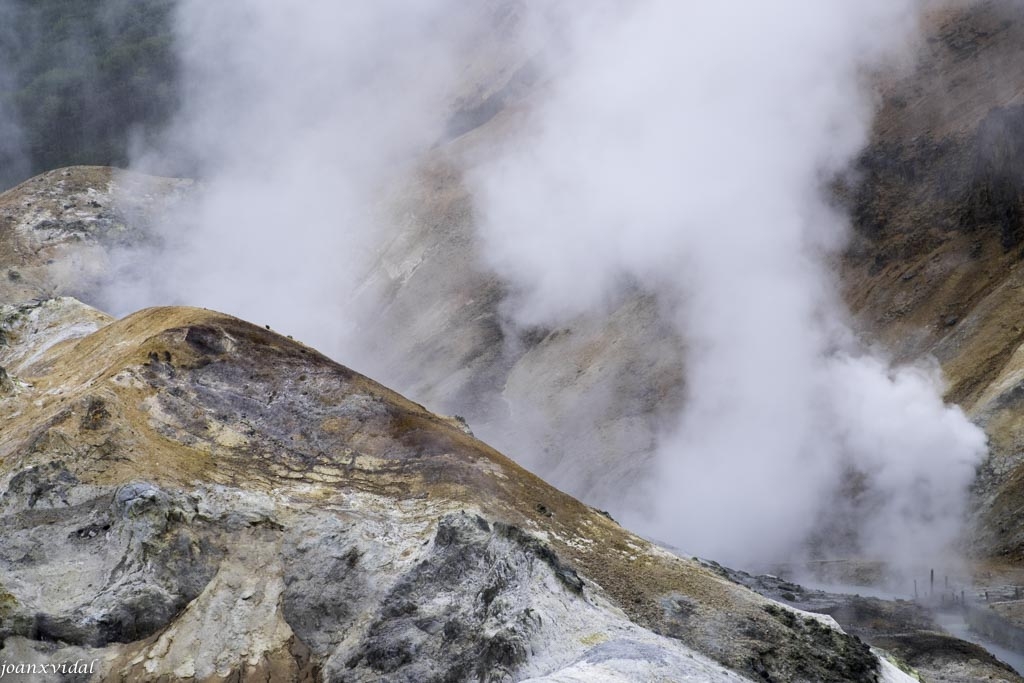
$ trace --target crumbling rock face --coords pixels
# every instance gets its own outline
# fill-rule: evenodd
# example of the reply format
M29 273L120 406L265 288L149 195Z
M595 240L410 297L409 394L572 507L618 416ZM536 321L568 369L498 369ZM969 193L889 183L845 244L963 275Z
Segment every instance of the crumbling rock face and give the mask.
M10 661L98 660L98 680L563 681L703 680L870 681L896 673L828 621L809 632L803 617L780 617L771 603L694 562L674 556L628 533L603 515L548 486L455 425L300 344L234 318L198 309L150 309L114 322L70 298L3 308L7 346L0 348L0 364L11 369L20 389L0 399L5 420L0 448L0 520L7 531L0 541L0 655Z
M151 227L156 218L172 210L176 203L194 184L188 180L159 178L99 167L76 167L48 172L0 194L0 304L19 303L30 299L69 295L95 302L102 284L111 274L112 254L121 248L149 243L157 237Z
M330 657L331 676L344 681L348 672L365 672L355 678L381 673L397 680L507 680L528 661L531 652L543 648L544 636L552 637L564 620L571 618L572 594L583 595L583 583L573 572L560 566L546 546L498 524L493 528L484 518L461 513L440 519L429 551L381 597L380 608L355 651L335 650ZM561 605L541 605L535 596L553 590ZM341 558L351 571L360 559L355 551ZM570 596L559 595L568 589Z
M159 488L143 483L128 484L107 495L78 501L88 490L57 461L48 466L36 466L14 474L0 503L4 509L5 538L0 557L9 594L33 597L16 601L5 616L2 637L20 636L40 641L90 647L141 640L164 628L185 605L199 595L214 574L218 553L197 529L184 523L188 511Z

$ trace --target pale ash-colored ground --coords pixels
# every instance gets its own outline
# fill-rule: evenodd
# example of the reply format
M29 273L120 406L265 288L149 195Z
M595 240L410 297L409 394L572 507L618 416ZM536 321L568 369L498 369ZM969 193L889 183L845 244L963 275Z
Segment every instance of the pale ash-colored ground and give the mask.
M0 546L0 654L8 658L101 658L104 680L524 680L565 680L599 674L607 680L740 680L816 681L877 680L882 666L869 648L818 617L788 611L695 563L664 552L522 469L472 436L456 421L438 416L300 344L221 313L185 308L148 309L116 322L68 297L0 308L4 340L0 360L13 379L0 404L5 417L0 451L0 514L6 532Z

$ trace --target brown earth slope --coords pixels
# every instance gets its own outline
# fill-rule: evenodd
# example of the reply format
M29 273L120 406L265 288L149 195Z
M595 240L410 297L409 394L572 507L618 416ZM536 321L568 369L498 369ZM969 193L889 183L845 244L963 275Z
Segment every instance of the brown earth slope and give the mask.
M0 309L4 338L0 359L12 380L0 403L4 417L0 456L0 514L5 532L0 548L0 640L7 660L97 659L105 680L510 680L563 672L568 680L586 680L623 662L641 675L731 680L724 668L765 681L874 681L879 665L866 646L814 618L794 614L688 560L668 554L540 480L447 420L290 339L222 314L187 308L149 309L115 321L66 297Z
M872 145L861 158L856 188L850 198L857 231L842 268L848 302L869 338L880 340L899 358L910 359L931 354L939 360L948 380L947 398L962 405L990 436L993 457L978 473L974 547L979 554L1024 561L1024 470L1021 454L1024 443L1024 352L1024 270L1020 267L1024 246L1024 5L991 0L936 16L916 70L899 81L886 84Z

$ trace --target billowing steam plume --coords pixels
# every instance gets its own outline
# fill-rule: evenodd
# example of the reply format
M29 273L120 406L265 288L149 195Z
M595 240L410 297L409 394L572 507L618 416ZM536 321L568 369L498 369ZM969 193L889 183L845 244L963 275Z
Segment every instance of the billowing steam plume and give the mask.
M195 175L202 180L198 200L165 224L159 253L146 260L131 252L122 267L127 271L107 292L108 306L122 313L156 301L188 302L247 316L341 355L351 316L347 304L364 271L372 265L377 241L374 211L385 176L437 140L444 128L442 99L455 72L458 43L474 11L456 13L446 0L413 4L396 0L367 3L314 3L297 6L266 0L227 3L181 0L177 31L186 94L180 111L160 148L138 150L136 169L163 174Z
M847 220L830 202L829 184L865 145L874 110L866 70L897 56L913 35L916 3L887 0L724 4L654 1L613 6L568 31L568 65L521 138L475 172L482 213L481 233L492 266L518 289L517 319L523 324L555 324L573 314L597 308L628 278L676 303L678 329L687 342L685 411L659 446L651 515L632 522L690 551L737 562L786 556L818 529L834 540L839 530L870 555L940 556L954 539L975 465L985 452L985 436L956 408L942 405L939 374L922 368L893 368L858 345L847 325L826 258L841 248Z
M538 30L527 40L539 73L547 74L527 120L502 148L477 157L468 171L486 264L510 285L511 326L559 325L579 314L599 312L625 283L656 295L687 345L685 410L661 437L650 490L622 492L624 510L638 500L631 524L691 552L737 562L782 558L812 538L847 538L868 554L940 554L956 534L973 468L985 452L984 436L958 409L942 405L939 373L928 367L894 367L859 344L847 323L827 262L842 247L847 220L829 199L831 185L865 143L873 115L868 71L899 56L914 34L917 5L909 0L840 0L727 3L644 0L567 5L553 2L531 16ZM178 17L186 100L164 147L141 154L139 168L196 173L203 185L195 206L165 226L163 250L139 272L135 253L109 298L121 313L148 303L177 301L214 307L292 332L353 364L348 299L374 261L381 234L376 211L380 188L441 137L450 93L467 77L469 46L480 43L478 11L455 1L287 4L269 0L223 3L182 0Z

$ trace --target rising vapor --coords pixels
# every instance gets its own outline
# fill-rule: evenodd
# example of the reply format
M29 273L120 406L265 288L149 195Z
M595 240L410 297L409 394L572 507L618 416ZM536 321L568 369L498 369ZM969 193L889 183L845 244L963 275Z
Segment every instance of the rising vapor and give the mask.
M913 367L893 367L858 344L848 325L827 260L841 249L848 221L831 202L828 187L866 143L874 111L867 73L885 60L905 59L920 7L909 1L717 4L652 1L619 5L569 22L565 69L521 136L474 170L487 260L516 290L514 315L518 325L559 325L572 316L599 309L624 280L635 281L674 305L677 327L687 344L685 410L658 446L651 509L630 522L688 551L739 563L790 558L821 525L857 526L844 540L876 555L942 556L956 537L974 467L985 454L985 436L956 408L943 405L937 374Z
M229 311L288 332L341 356L353 317L348 302L372 260L381 237L376 210L386 181L441 137L445 122L442 102L455 75L461 42L475 12L454 12L448 0L412 4L398 0L369 3L313 3L295 6L267 0L228 3L182 0L177 10L177 38L185 86L183 103L161 146L136 150L135 170L199 177L202 188L190 206L164 224L157 254L127 253L120 267L123 272L106 291L106 305L121 314L153 302L183 302Z
M467 167L485 265L508 285L509 330L562 326L581 314L598 315L627 288L655 296L686 345L686 404L660 438L649 487L615 493L630 524L687 551L739 563L784 559L832 530L865 553L900 560L900 554L941 555L957 535L975 465L985 454L984 436L957 408L943 405L939 373L927 366L895 367L860 343L848 323L828 261L842 249L848 220L830 199L829 188L866 142L874 111L869 72L906 58L920 8L913 0L836 0L730 4L644 0L628 3L518 5L529 31L521 38L543 80L525 122L494 146L477 145ZM382 197L408 167L443 137L454 94L471 77L472 55L482 42L502 40L481 17L508 2L483 3L477 10L453 1L284 4L270 0L224 3L181 0L177 33L186 99L160 147L137 150L137 169L198 176L202 187L191 206L164 224L158 251L125 253L118 280L106 291L107 306L120 313L153 303L181 302L218 308L294 334L359 367L368 341L390 343L373 335L373 306L355 311L351 301L394 225L381 215ZM601 429L594 414L565 440ZM515 420L500 447L516 457Z

